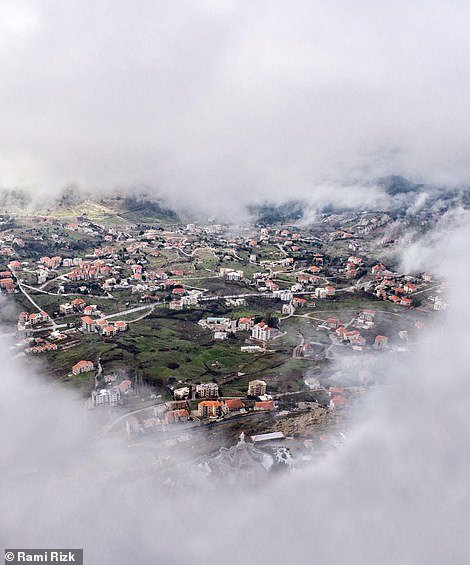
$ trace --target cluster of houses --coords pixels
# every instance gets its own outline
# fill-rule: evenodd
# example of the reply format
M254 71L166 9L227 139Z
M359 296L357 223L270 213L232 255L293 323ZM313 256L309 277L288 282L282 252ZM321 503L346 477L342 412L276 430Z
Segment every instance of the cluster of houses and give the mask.
M24 247L25 243L23 239L17 236L12 233L8 233L2 232L2 235L0 239L0 256L11 257L15 255L15 246L20 247Z
M82 330L89 333L96 332L105 337L112 337L116 335L120 332L125 332L128 328L128 323L122 320L116 321L110 321L104 318L95 319L89 316L83 316L81 319L81 324Z
M42 311L29 314L23 311L19 314L18 323L18 331L25 331L39 325L51 322L50 321L50 317L46 312Z
M197 290L186 291L183 287L177 287L172 290L172 300L168 304L169 310L182 310L186 308L189 308L198 306L199 302L202 292Z
M132 392L132 384L130 380L126 379L117 384L112 384L107 387L92 391L91 396L91 407L104 407L108 406L113 407L118 406L123 404L125 396Z
M371 271L374 276L374 281L370 284L369 291L373 292L377 297L383 300L387 300L395 304L408 307L413 306L413 295L419 290L420 286L417 279L414 277L399 275L390 272L381 264L377 264L372 267Z
M55 343L51 343L41 338L32 339L32 344L24 349L24 354L33 354L33 355L45 353L51 351L55 351L58 349L58 345Z
M331 411L342 411L349 408L351 402L352 402L363 394L365 390L363 386L358 387L352 386L346 387L330 386L328 389L329 404L328 406Z
M350 256L347 261L346 269L345 274L346 278L349 279L357 277L360 269L362 267L363 259L359 257L355 256Z
M76 269L66 275L69 280L74 282L81 281L95 280L100 278L109 276L112 270L112 266L105 264L101 259L97 259L93 261L82 261Z
M15 292L16 287L16 283L12 276L11 271L7 270L0 272L0 290L5 293L10 294Z
M279 335L279 330L270 327L264 320L256 324L253 317L242 317L236 320L224 317L208 317L197 322L202 327L208 329L213 332L213 339L221 341L227 339L229 334L233 334L239 331L247 331L251 332L251 337L254 341L265 343Z
M128 379L123 379L120 383L116 383L117 378L115 374L104 378L106 386L96 389L91 392L90 403L91 407L98 407L107 406L114 407L122 404L125 396L129 394L133 390L131 381ZM95 369L95 365L93 361L87 360L80 360L71 368L71 373L75 376L91 372Z
M59 312L64 315L68 315L76 313L84 313L86 308L86 315L90 315L94 312L98 312L97 307L93 305L87 306L85 300L81 298L77 298L69 302L64 303L59 306Z
M198 324L203 328L210 330L213 334L213 338L220 341L227 339L229 334L233 334L238 331L246 329L246 324L242 322L240 326L240 320L250 320L249 324L253 325L254 323L251 318L242 318L237 321L230 318L222 317L207 317L207 318L199 320Z
M343 325L338 318L331 317L327 318L323 324L317 328L327 330L330 334L331 340L335 343L339 343L343 345L350 345L355 349L362 349L366 344L366 338L362 335L360 330L364 330L368 331L374 328L375 322L376 310L364 309L355 319L352 324ZM376 349L386 349L388 346L388 337L381 335L376 335L372 346ZM400 336L401 340L406 338ZM407 332L400 332L402 333L407 334Z
M244 413L254 409L254 411L273 410L276 408L271 396L266 394L267 382L260 380L249 381L246 398L251 401L249 406L241 397L227 398L221 398L218 384L214 382L196 384L195 386L189 385L173 389L173 397L175 401L186 402L185 404L178 405L176 409L171 411L165 416L167 423L174 423L186 420L190 417L187 401L197 399L202 399L198 403L194 415L202 419L215 419L233 413Z
M49 269L53 270L56 269L61 266L63 260L62 257L58 256L51 257L47 256L44 256L39 259L38 263L43 265Z
M248 411L247 404L239 397L234 398L227 398L215 400L204 400L198 404L197 412L200 418L218 418L224 415L235 412L241 412L243 413ZM266 394L267 385L265 381L261 380L254 380L249 382L246 397L255 401L251 410L258 411L268 411L275 410L275 405L271 396Z
M238 282L243 280L244 278L244 271L242 270L237 270L230 268L220 268L219 273L220 276L225 278L225 280L234 282Z

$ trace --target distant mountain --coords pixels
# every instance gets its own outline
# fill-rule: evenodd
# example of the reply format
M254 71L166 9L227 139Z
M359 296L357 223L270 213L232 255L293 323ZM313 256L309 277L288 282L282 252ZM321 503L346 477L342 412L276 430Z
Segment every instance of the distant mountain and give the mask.
M128 219L138 222L143 222L147 219L154 220L159 219L171 222L178 222L179 218L176 212L168 208L161 202L156 201L145 195L138 196L132 195L124 197L121 201L122 205L120 215Z
M287 223L299 220L304 216L305 203L299 200L290 200L286 202L279 204L268 203L252 205L248 207L249 214L254 217L255 223L267 225L277 223Z
M25 208L31 204L31 198L29 194L25 191L19 190L4 190L0 192L0 210L3 211L5 210L8 211Z
M179 223L180 220L176 212L167 207L163 202L152 195L142 192L133 194L129 193L93 194L73 186L68 186L56 197L34 201L27 192L6 190L0 192L0 212L4 211L23 214L34 214L45 216L69 218L80 217L85 217L95 221L101 221L105 220L109 223L113 219L122 222L128 222L140 224Z
M379 179L378 183L390 196L394 196L400 194L415 192L419 192L424 186L423 184L417 184L410 181L404 177L397 175L393 175Z

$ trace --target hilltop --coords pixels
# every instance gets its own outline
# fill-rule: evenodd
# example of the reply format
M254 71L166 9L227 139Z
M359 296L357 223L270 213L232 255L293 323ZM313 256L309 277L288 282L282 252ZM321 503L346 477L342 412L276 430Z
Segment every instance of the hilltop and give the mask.
M101 221L107 223L131 223L150 224L159 223L174 224L180 222L178 214L159 201L146 194L131 195L121 194L102 195L102 194L94 195L70 186L56 198L45 201L33 201L28 193L21 191L4 191L0 193L0 210L3 212L47 217L68 218L86 217L94 221Z

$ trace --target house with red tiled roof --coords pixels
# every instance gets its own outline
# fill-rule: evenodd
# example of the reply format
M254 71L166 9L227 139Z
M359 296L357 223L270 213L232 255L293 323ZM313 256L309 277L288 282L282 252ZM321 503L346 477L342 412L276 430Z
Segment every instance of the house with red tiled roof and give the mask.
M327 285L324 287L327 293L327 296L334 296L336 291L335 287L331 285Z
M312 265L306 268L307 273L308 272L315 273L319 273L321 270L321 268L317 265Z
M374 343L374 347L377 349L383 349L387 347L388 341L388 337L381 335L377 335L375 338Z
M0 287L1 289L7 291L5 292L10 292L14 291L15 286L15 282L12 278L8 277L9 278L4 278L0 280Z
M335 333L339 338L344 339L344 334L346 331L347 330L343 327L345 326L339 326L338 328L337 326Z
M86 360L81 360L72 367L72 372L75 376L76 375L91 371L94 369L94 364L92 361Z
M274 402L271 400L267 401L263 401L255 402L254 410L258 411L267 410L273 410L275 409Z
M101 318L97 320L96 319L95 324L96 326L99 331L100 331L110 323L106 320L107 319Z
M345 407L348 403L348 399L345 397L341 395L335 395L330 399L329 408L332 409L340 409Z
M361 313L361 317L365 319L365 320L369 320L372 321L376 314L376 311L371 309L364 309Z
M274 292L275 291L279 290L279 286L273 281L271 279L267 279L265 282L265 286L270 290Z
M82 328L86 331L90 332L94 331L95 327L95 320L94 320L89 316L83 316L81 319L82 324Z
M175 295L182 295L186 293L186 290L184 288L180 287L177 287L172 289L172 294Z
M111 337L116 335L118 331L118 329L113 325L108 325L102 328L102 335L106 337Z
M266 324L267 323L263 321L253 326L252 331L252 338L256 340L263 341L268 341L272 335L272 331L270 327Z
M88 305L83 309L83 313L87 316L95 316L99 314L99 312L96 305Z
M238 328L241 330L248 330L248 331L253 327L254 323L254 322L253 318L249 317L243 317L238 319Z
M123 380L117 387L122 395L132 388L132 384L130 380Z
M410 294L416 291L417 289L417 285L410 283L405 283L403 287L403 289L406 293L410 293Z
M49 321L49 316L46 312L42 311L38 313L33 313L29 315L29 321L31 325L35 325L40 323L44 323Z
M175 410L171 410L165 413L165 420L166 424L172 424L189 420L189 413L187 409L177 409Z
M222 411L222 403L218 401L210 400L199 402L198 407L198 413L201 418L207 417L217 417L221 415Z
M331 318L327 318L326 323L327 326L331 329L336 329L340 326L340 322L338 319L330 317Z
M233 398L231 399L227 399L223 402L225 406L228 411L236 411L240 410L246 406L240 398Z
M75 298L77 299L73 299L71 302L72 305L75 310L81 310L85 307L86 303L84 299L80 298Z

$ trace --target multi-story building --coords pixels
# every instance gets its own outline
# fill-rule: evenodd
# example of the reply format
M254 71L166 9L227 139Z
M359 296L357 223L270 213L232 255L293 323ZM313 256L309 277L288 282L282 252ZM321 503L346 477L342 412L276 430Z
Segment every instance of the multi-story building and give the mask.
M209 382L211 383L207 383L197 384L195 388L196 396L202 398L217 398L219 395L219 388L217 383Z
M59 309L60 313L65 315L73 313L74 309L72 305L73 304L66 302L68 303L61 304L59 307Z
M115 387L108 389L102 389L99 391L93 391L91 395L92 405L97 406L102 406L106 405L113 406L117 406L120 400L120 393L119 388Z
M272 330L265 322L261 322L257 324L252 328L252 338L261 341L268 341L272 336Z
M265 381L261 380L254 380L249 382L247 395L252 397L261 396L265 395L267 386Z
M116 335L118 331L117 327L113 324L109 324L102 328L102 335L106 337L111 337Z
M198 403L198 413L201 418L210 417L216 417L221 415L222 411L222 403L218 401L210 400L206 400Z
M94 331L96 326L95 321L89 316L83 316L81 319L82 324L82 328L86 331L90 332Z
M254 323L252 318L250 317L243 317L238 319L238 329L241 330L246 330L248 331L253 327Z

